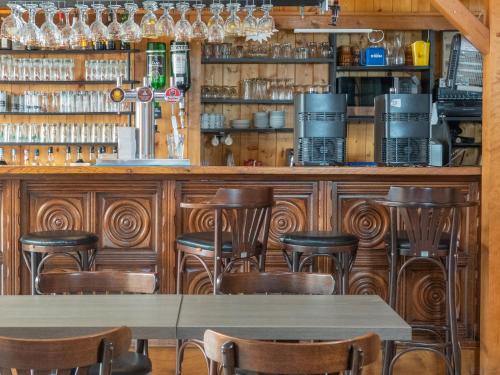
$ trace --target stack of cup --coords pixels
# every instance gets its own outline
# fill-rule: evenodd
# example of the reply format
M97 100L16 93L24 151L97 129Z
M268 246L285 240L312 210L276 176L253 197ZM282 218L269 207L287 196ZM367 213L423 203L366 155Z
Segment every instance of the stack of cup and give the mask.
M269 121L270 127L275 129L279 128L283 128L285 125L285 111L271 111L270 113L270 117Z
M269 121L268 112L254 112L253 117L254 127L257 128L268 128L269 126Z

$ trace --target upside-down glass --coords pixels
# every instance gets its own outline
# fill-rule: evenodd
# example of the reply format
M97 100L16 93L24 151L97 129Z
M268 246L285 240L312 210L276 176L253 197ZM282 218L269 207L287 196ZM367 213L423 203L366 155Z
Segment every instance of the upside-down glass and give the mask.
M121 41L128 43L133 43L140 42L141 38L141 29L139 25L135 21L135 14L138 10L138 6L133 3L126 3L125 8L128 13L128 17L126 21L122 24Z
M237 36L241 35L241 21L237 13L240 8L240 3L230 3L226 6L230 14L226 20L225 25L225 34L229 36Z
M179 20L175 25L174 29L175 41L180 42L188 42L192 37L193 32L192 27L188 20L186 18L186 14L189 9L189 3L179 3L177 6L178 11L182 14Z
M3 19L0 30L0 36L15 41L19 41L20 37L20 31L24 24L21 18L19 17L18 12L19 5L12 3L8 3L7 5L10 9L10 14Z
M23 26L20 31L21 36L20 40L23 45L25 45L26 49L35 49L40 47L42 43L41 32L36 23L36 14L39 8L37 4L26 4L25 7L27 8L29 15L29 21L25 24Z
M158 20L156 24L156 32L158 36L162 36L173 37L174 33L175 22L170 14L170 10L175 8L172 3L161 3L160 5L163 10L163 14Z
M253 13L255 9L255 5L248 4L244 7L247 12L247 16L244 18L242 27L242 31L244 36L251 36L256 35L257 31L257 19L253 14Z
M71 26L70 18L70 14L73 9L74 8L63 8L62 11L64 13L65 23L64 27L60 30L61 34L61 47L69 49L71 47L71 43L70 41L72 29Z
M115 41L120 40L121 35L122 31L122 26L118 21L117 13L120 8L120 5L115 5L111 4L113 5L109 5L109 9L111 9L112 18L112 22L108 25L108 36L109 40L111 40Z
M146 11L144 15L141 20L140 26L143 39L144 38L156 38L157 36L156 26L157 22L157 18L154 13L157 8L156 1L144 1L143 6Z
M198 4L193 4L193 8L197 10L197 16L195 22L194 21L192 25L193 33L192 38L198 40L204 40L208 38L208 28L207 26L202 19L202 12L205 6L205 5L201 3L196 3Z
M262 17L258 20L257 25L257 31L259 34L263 34L270 37L272 33L276 31L274 25L274 21L272 17L270 15L270 11L272 10L273 6L270 4L263 4L261 8L264 13Z
M106 49L106 45L109 38L108 28L104 24L102 21L102 14L105 9L105 6L101 4L95 4L91 7L93 7L95 11L95 21L91 24L90 28L92 40L93 41L94 49L98 50L102 50Z
M62 36L60 31L56 24L53 21L54 16L56 9L53 3L43 3L42 7L45 13L45 21L42 25L40 29L42 37L42 46L46 49L57 49L61 47L62 43Z
M214 3L209 6L213 14L208 23L208 41L212 43L223 43L225 35L224 29L225 25L224 21L220 14L222 11L224 6L219 3Z
M85 21L86 12L89 7L83 4L79 4L75 6L78 10L78 19L73 23L72 30L70 38L70 44L72 49L90 49L92 42L91 32L89 27Z

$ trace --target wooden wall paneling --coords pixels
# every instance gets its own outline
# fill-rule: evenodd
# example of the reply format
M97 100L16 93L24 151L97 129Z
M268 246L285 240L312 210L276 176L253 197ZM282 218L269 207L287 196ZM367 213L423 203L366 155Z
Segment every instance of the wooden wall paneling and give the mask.
M355 0L355 10L356 12L373 11L374 9L374 0Z
M0 295L8 294L7 288L11 286L9 280L11 270L10 261L10 253L9 249L10 245L10 239L11 217L6 213L10 213L10 205L11 201L10 196L11 193L8 181L0 181L0 187L1 191L0 196L0 218L1 222L0 237L0 242L1 246L0 251Z
M176 226L179 209L177 205L178 201L176 197L177 185L175 181L171 180L162 181L161 206L161 222L158 227L161 228L159 235L160 241L158 245L159 263L157 268L160 279L160 293L175 293L176 259L175 242Z

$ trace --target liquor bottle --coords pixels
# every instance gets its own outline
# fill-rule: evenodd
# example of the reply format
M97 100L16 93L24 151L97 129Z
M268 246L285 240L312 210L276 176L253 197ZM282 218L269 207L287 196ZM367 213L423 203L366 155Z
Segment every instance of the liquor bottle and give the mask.
M11 164L13 165L17 165L17 151L14 147L11 151Z
M23 153L23 164L24 166L28 166L30 165L29 150L27 149L25 149Z
M113 157L114 155L117 159L118 157L118 147L116 146L114 146L112 150L113 154Z
M148 42L147 45L146 55L147 59L147 70L146 74L152 88L158 90L164 89L166 84L166 67L167 63L166 56L166 47L165 43L153 42Z
M7 165L7 163L4 158L4 149L2 148L0 148L0 165Z
M71 162L71 150L70 146L67 146L66 148L66 152L64 165L66 166L70 166Z
M176 87L184 93L189 89L191 83L190 76L190 67L189 46L188 42L181 42L171 41L170 46L170 53L171 69L170 74L173 79L173 83L175 87Z
M106 152L106 147L104 146L100 146L98 150L98 159L102 157L102 154L103 156Z
M39 149L35 149L34 156L32 163L33 166L39 166L40 164L40 153Z
M47 166L55 166L55 159L53 151L53 147L51 145L49 148L48 146L47 162Z
M82 154L82 146L79 146L77 150L77 158L75 162L76 163L84 163L83 157Z
M89 162L91 163L95 163L95 150L94 146L90 146L89 151Z

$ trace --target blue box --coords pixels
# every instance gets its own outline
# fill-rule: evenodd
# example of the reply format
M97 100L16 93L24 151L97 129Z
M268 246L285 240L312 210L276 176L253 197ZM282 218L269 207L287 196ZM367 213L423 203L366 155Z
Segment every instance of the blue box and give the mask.
M361 65L372 66L385 66L385 49L382 47L368 47L362 52L361 57Z

